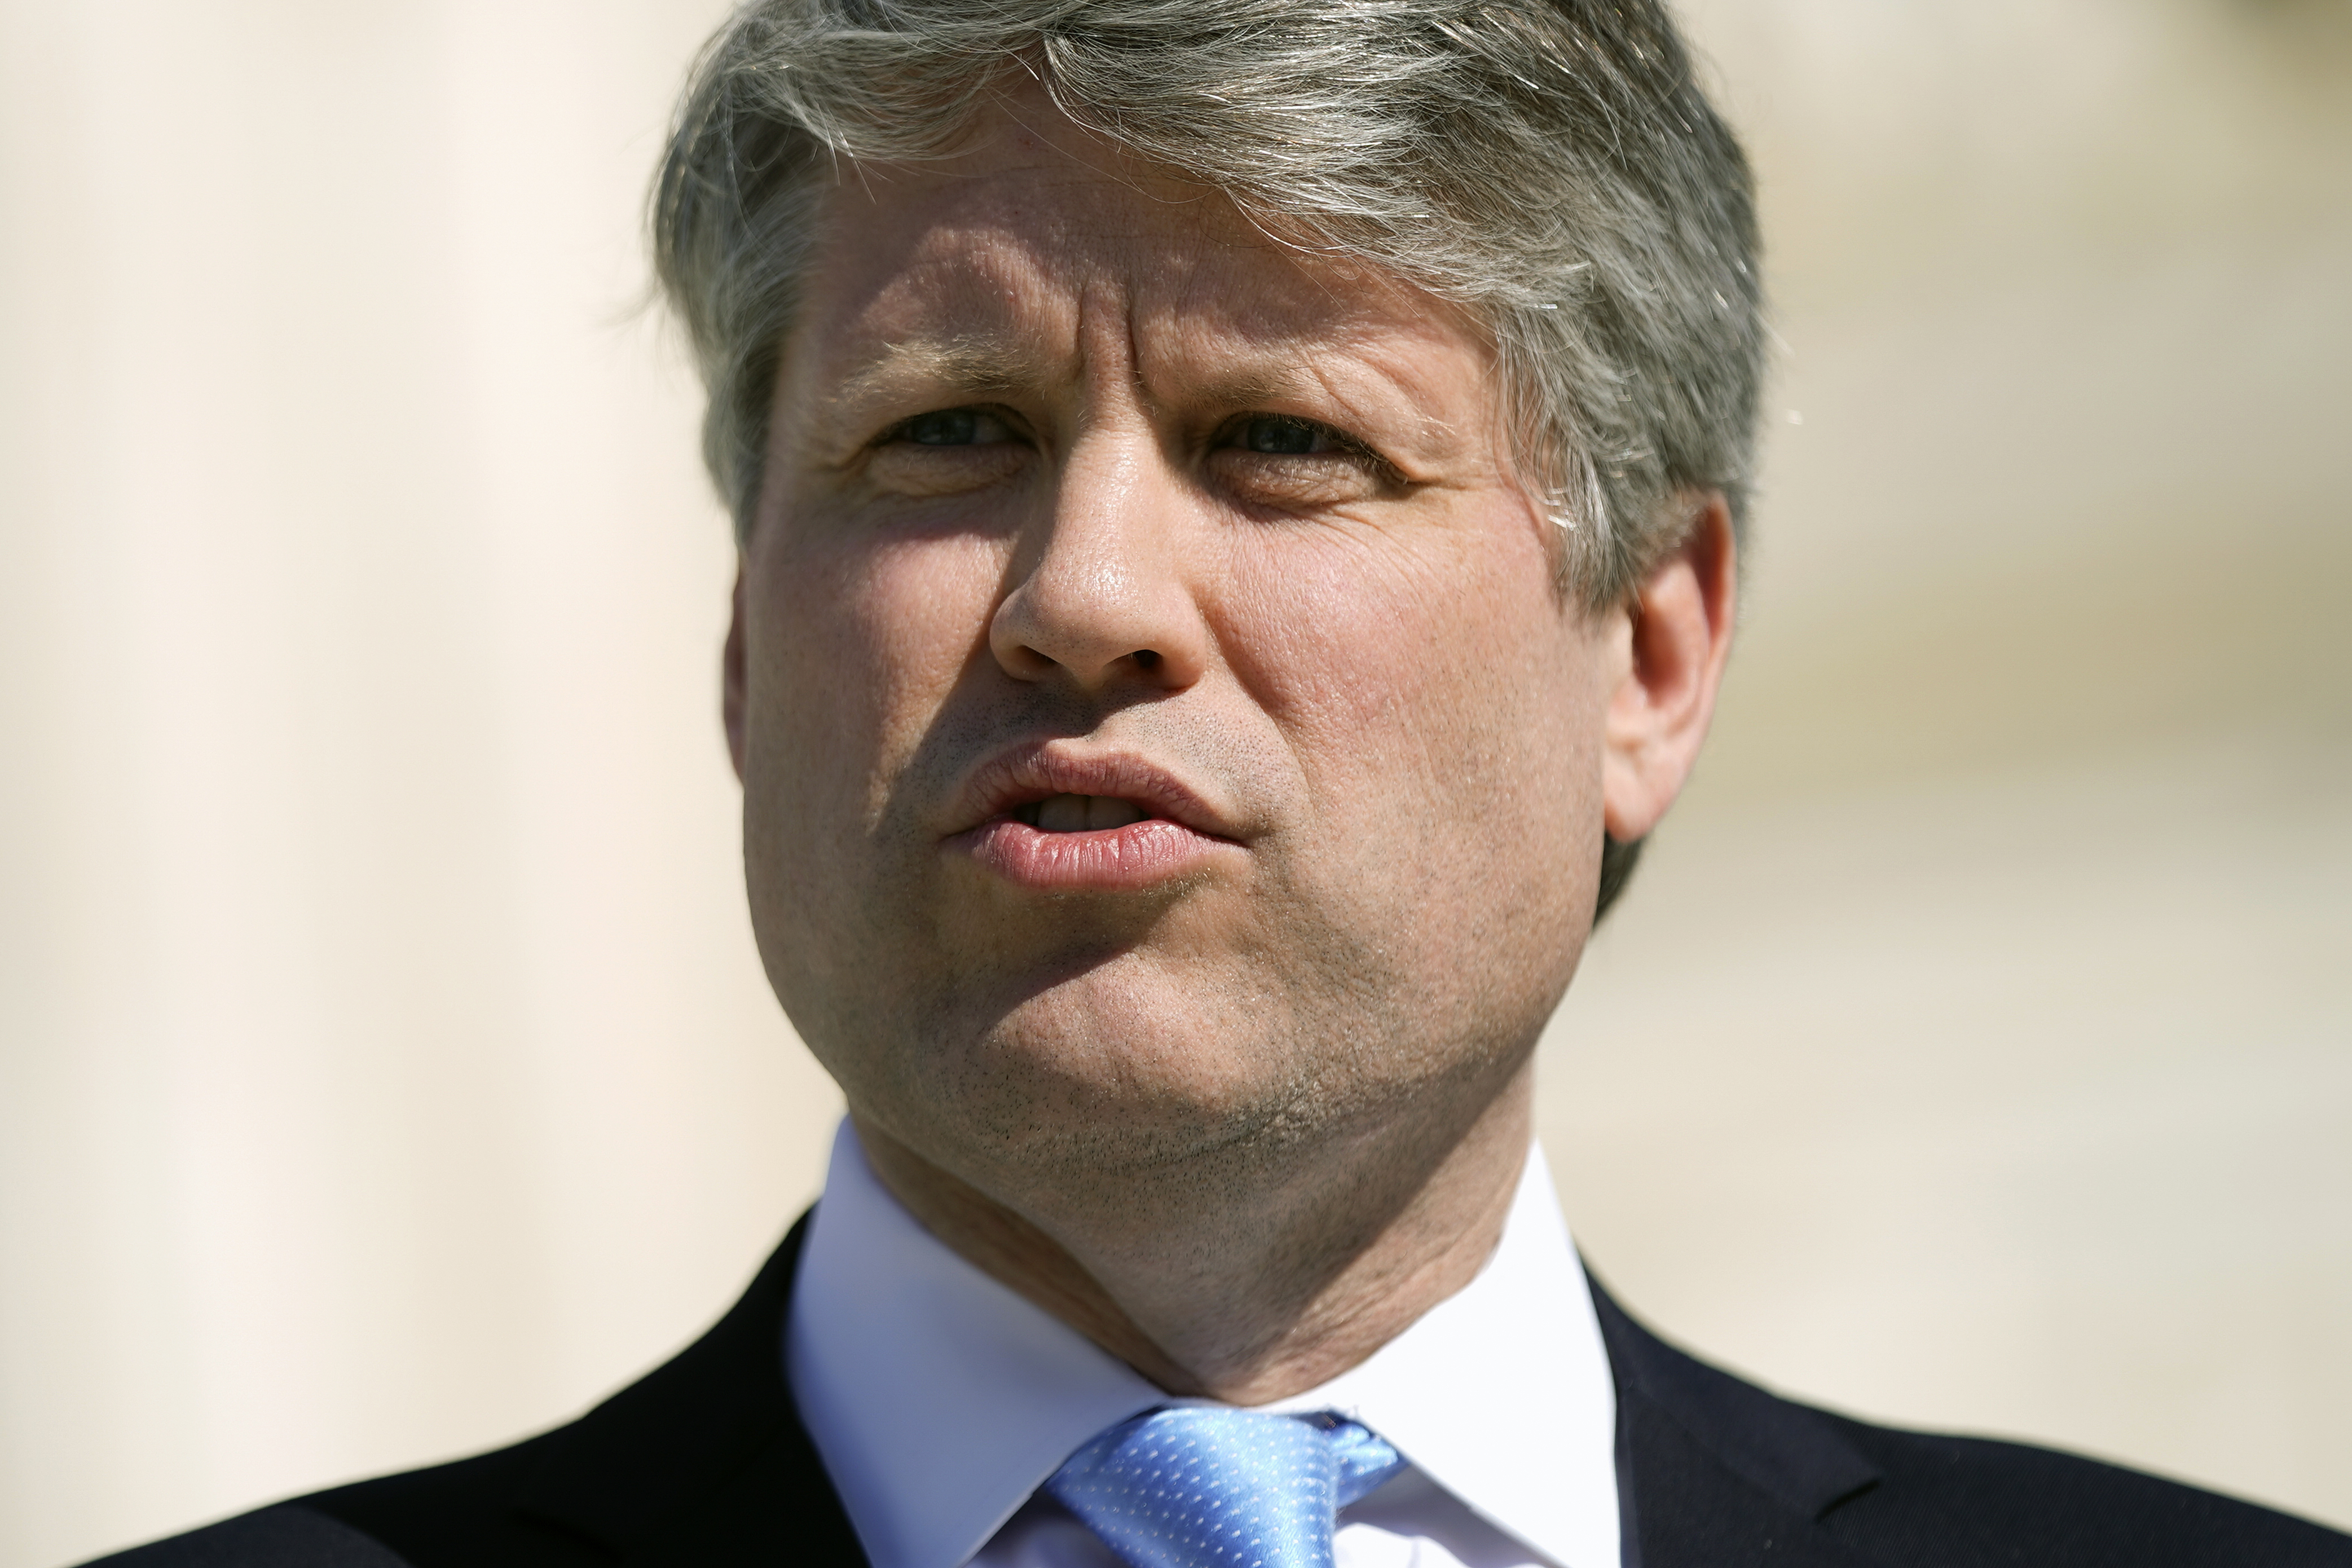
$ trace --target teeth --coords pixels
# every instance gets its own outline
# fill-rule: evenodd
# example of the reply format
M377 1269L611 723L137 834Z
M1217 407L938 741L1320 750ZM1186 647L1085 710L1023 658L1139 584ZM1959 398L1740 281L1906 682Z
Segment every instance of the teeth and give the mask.
M1143 813L1128 801L1114 797L1087 797L1087 825L1089 830L1115 829L1142 819Z
M1014 817L1049 833L1070 833L1115 829L1143 819L1146 814L1130 802L1115 797L1099 797L1064 794L1015 809Z

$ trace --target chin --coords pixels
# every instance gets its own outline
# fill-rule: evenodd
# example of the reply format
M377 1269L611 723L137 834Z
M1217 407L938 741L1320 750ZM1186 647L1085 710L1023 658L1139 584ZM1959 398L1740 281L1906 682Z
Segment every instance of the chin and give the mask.
M1008 1006L946 1020L926 1037L943 1044L895 1077L901 1103L884 1122L916 1148L955 1149L965 1161L1042 1169L1074 1163L1095 1169L1169 1163L1282 1131L1305 1096L1310 1073L1285 1007L1259 1007L1254 1018L1221 1003L1241 987L1187 982L1127 954L1029 991Z

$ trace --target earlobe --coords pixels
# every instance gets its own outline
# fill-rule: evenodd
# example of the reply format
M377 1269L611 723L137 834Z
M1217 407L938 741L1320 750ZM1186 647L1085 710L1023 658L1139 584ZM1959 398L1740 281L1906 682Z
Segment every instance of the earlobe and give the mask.
M740 563L731 595L730 623L722 650L722 724L732 767L740 784L745 779L745 621L746 584Z
M1603 773L1604 822L1609 837L1626 843L1645 837L1664 816L1685 783L1708 728L1730 645L1736 609L1736 549L1727 502L1718 491L1680 498L1690 512L1681 543L1648 574L1626 607L1628 645L1623 674L1612 695L1605 723Z

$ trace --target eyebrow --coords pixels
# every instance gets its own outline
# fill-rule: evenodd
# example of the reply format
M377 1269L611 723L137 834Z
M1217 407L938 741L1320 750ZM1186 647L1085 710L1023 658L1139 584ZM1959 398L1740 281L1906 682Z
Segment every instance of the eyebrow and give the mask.
M920 341L892 342L843 376L824 400L837 406L850 406L914 384L975 395L1013 390L1054 379L1064 368L1024 345L991 339L962 338L947 342ZM1302 380L1316 379L1290 369L1244 369L1213 377L1195 387L1204 400L1244 405L1296 395Z
M888 403L917 388L951 397L985 397L1046 384L1070 373L1061 355L1044 352L1016 333L977 332L944 339L920 335L885 342L871 353L858 356L817 399L825 424L840 434L864 423L870 405ZM1299 354L1318 342L1294 339L1285 363L1238 366L1205 377L1189 387L1189 399L1238 410L1276 405L1297 395L1320 379Z
M823 399L833 409L853 409L911 385L937 386L949 391L974 395L1007 391L1049 380L1054 369L1044 356L1023 344L1002 338L974 336L943 341L919 339L889 342L840 376Z

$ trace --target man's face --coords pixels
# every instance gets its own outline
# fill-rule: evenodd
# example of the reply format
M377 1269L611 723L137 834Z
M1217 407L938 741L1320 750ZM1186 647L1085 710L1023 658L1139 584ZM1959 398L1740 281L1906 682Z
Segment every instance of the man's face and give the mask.
M949 163L845 174L784 357L730 659L730 731L746 789L746 863L759 947L787 1013L860 1113L940 1166L1015 1203L1026 1172L1156 1164L1237 1142L1341 1135L1490 1097L1516 1072L1570 978L1590 923L1600 842L1602 714L1625 664L1623 624L1580 615L1555 587L1553 540L1508 464L1493 357L1471 326L1425 293L1266 239L1220 197L1120 160L1041 111L1047 136L1000 119Z

